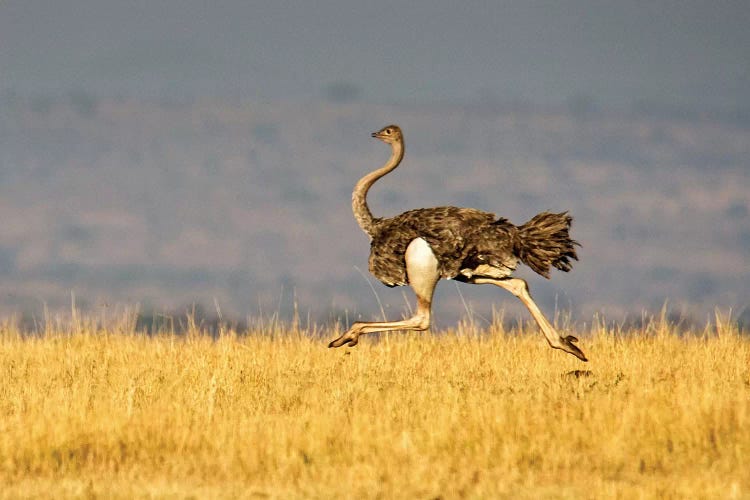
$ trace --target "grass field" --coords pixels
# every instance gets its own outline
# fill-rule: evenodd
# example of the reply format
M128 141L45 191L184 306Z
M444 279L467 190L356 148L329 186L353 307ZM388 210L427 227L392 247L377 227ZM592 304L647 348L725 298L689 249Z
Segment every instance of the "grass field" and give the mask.
M101 329L92 321L45 327L45 332L25 336L9 324L0 333L0 496L7 498L499 498L750 498L750 337L725 323L682 334L658 319L637 332L599 326L576 329L589 364L549 348L534 327L510 333L497 326L481 331L469 326L446 332L364 337L357 348L330 350L325 347L336 331L311 332L271 323L241 335L229 331L213 337L192 326L187 334L139 335L128 321Z

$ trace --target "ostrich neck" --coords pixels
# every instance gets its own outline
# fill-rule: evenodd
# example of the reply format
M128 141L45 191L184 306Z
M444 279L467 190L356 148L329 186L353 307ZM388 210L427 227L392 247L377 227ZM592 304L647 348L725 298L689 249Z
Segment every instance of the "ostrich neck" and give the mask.
M360 179L355 186L352 196L352 207L355 218L363 231L372 237L374 228L376 222L367 204L366 197L367 193L374 182L396 168L404 157L404 147L402 142L396 142L392 144L392 153L390 158L381 168L371 172Z

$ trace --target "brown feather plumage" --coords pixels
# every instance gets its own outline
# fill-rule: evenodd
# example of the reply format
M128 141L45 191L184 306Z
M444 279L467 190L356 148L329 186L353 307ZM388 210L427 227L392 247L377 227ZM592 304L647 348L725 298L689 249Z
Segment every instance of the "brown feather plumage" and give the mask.
M446 206L411 210L392 218L375 220L372 236L369 266L371 273L389 287L408 284L404 259L406 247L416 238L422 238L428 242L438 260L440 277L448 279L461 278L463 272L474 271L479 265L486 264L510 274L521 260L539 274L548 278L550 266L568 272L571 268L570 259L577 259L574 246L578 243L569 238L568 231L572 218L565 213L555 214L545 212L536 216L524 225L517 227L504 218L497 218L494 214L474 209Z

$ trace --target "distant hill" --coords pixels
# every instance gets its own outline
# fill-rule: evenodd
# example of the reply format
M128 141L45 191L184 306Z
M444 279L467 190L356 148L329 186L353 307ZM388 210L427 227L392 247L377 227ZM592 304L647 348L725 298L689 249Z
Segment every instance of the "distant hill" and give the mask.
M556 273L549 282L524 269L520 275L530 280L532 291L547 310L571 311L574 317L601 311L614 318L660 309L665 302L688 317L704 319L716 306L746 315L750 300L750 130L740 121L654 112L606 113L578 105L558 110L495 106L456 106L390 107L341 99L323 103L214 100L154 101L97 98L80 91L63 98L23 98L5 94L0 111L0 286L2 311L39 313L44 305L64 308L74 290L78 305L93 311L139 303L143 309L178 310L196 302L212 309L217 302L227 317L242 318L259 313L289 315L294 305L315 320L381 315L369 279L389 316L399 316L407 309L402 292L383 287L367 273L368 242L350 214L350 191L357 178L386 161L388 150L368 136L371 131L393 121L404 128L407 147L403 166L374 186L370 204L376 215L391 215L410 208L443 204L466 205L492 211L520 224L541 210L570 210L575 218L573 234L583 245L578 263L571 274ZM520 311L512 296L493 290L442 283L436 300L437 320L444 325L469 312L481 320L492 315L492 307Z

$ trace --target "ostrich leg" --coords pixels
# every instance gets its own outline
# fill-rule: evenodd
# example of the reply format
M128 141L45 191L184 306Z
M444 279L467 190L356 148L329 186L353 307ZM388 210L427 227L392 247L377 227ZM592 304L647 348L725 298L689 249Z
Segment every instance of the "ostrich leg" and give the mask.
M492 284L505 289L520 299L532 315L551 347L562 350L571 354L583 361L588 361L585 355L574 343L578 341L577 337L571 336L563 337L559 335L551 324L547 319L533 300L529 292L528 286L525 280L517 278L506 278L500 279L476 276L470 280L471 283L480 284Z
M440 277L437 268L438 262L432 250L424 239L417 238L410 243L405 253L405 260L408 280L417 297L417 311L411 318L399 321L369 322L355 322L350 329L338 338L330 342L328 347L338 347L348 344L351 348L357 344L359 335L369 333L381 331L406 330L424 331L430 327L431 303L435 287Z

